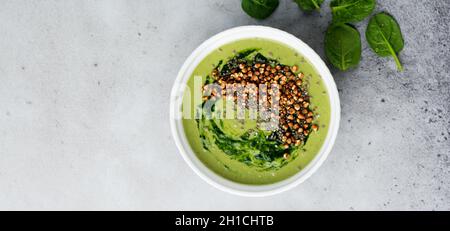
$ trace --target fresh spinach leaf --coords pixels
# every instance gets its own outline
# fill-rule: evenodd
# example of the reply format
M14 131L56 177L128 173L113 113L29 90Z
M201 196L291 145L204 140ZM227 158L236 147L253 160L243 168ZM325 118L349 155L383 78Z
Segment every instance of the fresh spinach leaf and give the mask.
M264 19L270 16L275 10L278 6L279 4L279 0L242 0L241 8L250 16L257 19Z
M333 17L333 22L338 23L358 22L369 16L374 9L376 4L376 0L333 0L330 4L331 9Z
M332 24L327 30L325 37L325 53L329 61L336 67L344 71L359 64L361 57L361 44L360 35L357 29L350 25L346 24Z
M260 49L253 48L250 48L243 50L239 52L238 53L235 58L238 59L243 59L247 57L251 54L259 50Z
M402 50L404 46L404 42L400 27L397 22L393 17L386 13L381 13L374 15L370 20L366 32L366 38L370 46L376 54L383 57L392 56L394 59L399 70L402 71L403 69L397 54Z
M298 5L300 9L304 10L302 11L310 12L314 10L316 10L320 11L320 7L324 0L294 0Z

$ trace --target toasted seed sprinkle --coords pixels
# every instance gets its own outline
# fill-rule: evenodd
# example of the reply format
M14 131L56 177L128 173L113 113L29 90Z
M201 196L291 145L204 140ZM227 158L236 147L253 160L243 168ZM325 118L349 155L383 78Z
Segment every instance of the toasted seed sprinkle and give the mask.
M212 71L211 75L214 80L219 83L222 90L220 91L204 88L204 95L210 94L210 96L204 96L203 100L217 99L219 97L228 97L225 87L241 85L245 88L245 84L253 84L257 86L261 84L266 84L267 88L262 88L260 93L258 88L244 91L244 102L240 102L245 107L249 107L248 97L245 96L252 94L258 97L259 93L263 99L267 100L268 108L276 109L280 110L278 114L268 112L269 117L279 121L276 131L274 131L275 139L279 141L281 147L287 149L292 146L301 146L311 131L318 131L318 125L312 123L315 117L313 112L310 108L310 97L307 91L307 83L302 79L306 76L301 72L297 73L300 69L298 65L290 66L275 63L265 62L258 62L255 60L251 63L247 61L236 59L230 69L225 71L221 70L217 68ZM272 84L278 84L280 95L275 97L276 103L272 105L272 99L271 94L273 93ZM238 98L235 94L231 99L237 102ZM290 157L288 152L286 156L282 156L286 159Z

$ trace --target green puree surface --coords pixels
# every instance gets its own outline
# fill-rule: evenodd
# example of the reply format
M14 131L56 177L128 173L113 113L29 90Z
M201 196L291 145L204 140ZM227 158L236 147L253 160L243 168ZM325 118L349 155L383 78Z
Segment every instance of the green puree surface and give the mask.
M251 48L256 48L261 50L257 51L269 58L277 59L280 63L291 66L296 64L299 68L299 71L304 73L305 77L304 85L309 92L311 104L310 108L314 109L315 117L314 123L319 125L319 131L311 133L305 145L301 146L297 151L297 156L291 160L288 164L278 169L263 170L255 167L249 166L244 163L234 159L224 153L218 148L213 148L207 152L203 147L195 118L189 119L182 119L186 137L193 151L206 166L217 174L232 181L245 184L258 185L274 183L289 178L300 171L307 166L319 151L325 140L328 130L328 126L330 118L330 110L329 97L325 87L320 77L313 66L309 63L307 59L290 47L271 40L253 38L235 41L219 48L210 53L196 68L189 79L188 83L189 89L194 89L194 76L202 76L204 81L221 59L225 62L230 58L236 55L236 52ZM255 121L248 121L243 125L237 121L225 120L228 125L225 132L232 134L248 127L252 127ZM194 95L192 91L192 94L184 94L183 108L188 107L184 102L189 102L185 97L192 97L190 101L193 102ZM190 105L192 114L199 105Z

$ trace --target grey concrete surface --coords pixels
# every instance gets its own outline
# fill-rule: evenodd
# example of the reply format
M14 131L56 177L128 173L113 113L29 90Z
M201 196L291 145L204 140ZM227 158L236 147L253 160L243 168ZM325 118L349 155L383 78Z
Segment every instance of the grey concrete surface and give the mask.
M363 36L367 21L356 24L363 37L363 59L357 69L345 72L332 70L340 92L342 108L342 123L335 147L323 166L307 181L289 192L266 198L243 198L219 191L201 180L183 161L175 146L169 130L169 94L177 72L184 60L203 40L230 27L258 24L280 28L297 36L307 43L323 57L323 34L331 18L327 0L321 13L303 14L291 0L283 0L275 13L267 20L257 21L246 16L241 10L239 0L145 1L46 1L2 0L0 10L0 209L53 209L76 210L86 209L173 210L183 209L194 210L241 210L450 210L450 35L450 1L402 0L378 0L377 11L387 10L396 17L403 30L406 46L400 57L406 71L398 74L393 60L376 56L368 47Z

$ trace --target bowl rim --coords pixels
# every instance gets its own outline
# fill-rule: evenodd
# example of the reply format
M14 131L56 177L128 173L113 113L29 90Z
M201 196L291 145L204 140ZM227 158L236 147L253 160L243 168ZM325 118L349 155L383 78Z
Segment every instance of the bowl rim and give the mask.
M264 26L240 26L226 30L215 35L205 41L193 51L185 61L178 73L173 86L170 98L170 122L171 132L177 147L183 158L192 170L205 181L211 185L221 190L235 195L255 197L274 195L291 189L308 179L323 163L331 151L336 139L339 127L341 109L338 91L332 75L327 66L316 52L301 40L290 33L275 28ZM273 40L281 43L294 49L312 64L322 79L327 89L330 102L330 120L328 133L322 146L319 151L306 167L288 178L278 182L262 185L252 185L235 182L225 178L214 172L201 162L190 146L186 139L186 135L180 117L182 100L185 87L188 80L191 76L193 71L202 60L215 49L225 44L246 38L260 38Z

